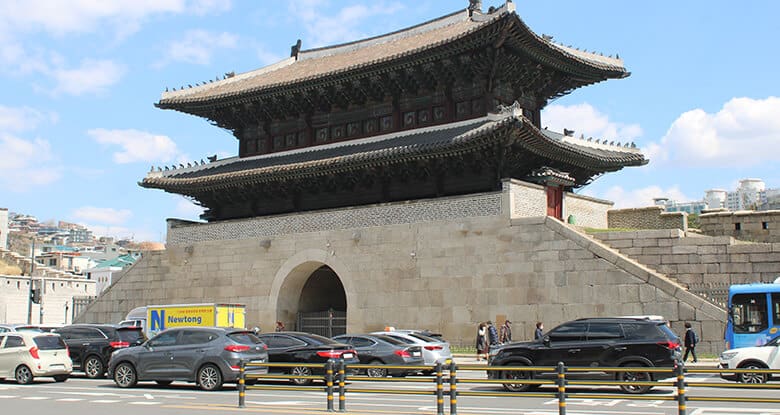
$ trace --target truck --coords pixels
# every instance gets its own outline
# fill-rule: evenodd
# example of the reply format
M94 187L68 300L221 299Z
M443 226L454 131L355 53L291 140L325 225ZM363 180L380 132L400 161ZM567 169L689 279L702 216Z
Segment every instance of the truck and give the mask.
M136 308L130 311L120 325L128 325L141 326L147 338L151 338L159 332L168 328L186 326L217 327L245 328L245 321L246 307L242 304L214 303L205 303L203 304L182 304L152 305Z

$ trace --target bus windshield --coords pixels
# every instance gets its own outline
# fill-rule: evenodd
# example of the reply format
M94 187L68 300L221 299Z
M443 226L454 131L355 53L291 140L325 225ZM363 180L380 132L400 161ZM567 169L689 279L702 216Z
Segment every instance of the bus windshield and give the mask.
M737 294L732 297L732 305L731 314L733 321L734 329L734 333L755 333L768 329L766 293L762 293Z

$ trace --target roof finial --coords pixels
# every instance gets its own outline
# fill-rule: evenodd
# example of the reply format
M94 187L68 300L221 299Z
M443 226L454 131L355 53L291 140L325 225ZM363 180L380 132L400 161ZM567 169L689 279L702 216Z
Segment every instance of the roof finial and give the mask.
M482 12L481 7L482 9L482 1L480 0L469 0L469 7L468 5L469 16L471 16L476 12L481 14Z
M291 47L291 50L290 57L294 57L297 61L301 46L302 44L301 39L298 39L296 43Z

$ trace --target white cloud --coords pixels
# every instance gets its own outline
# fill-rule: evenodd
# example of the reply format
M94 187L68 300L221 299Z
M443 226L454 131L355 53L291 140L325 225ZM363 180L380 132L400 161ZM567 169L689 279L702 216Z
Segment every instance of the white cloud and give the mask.
M8 107L0 105L0 131L23 131L35 129L40 123L47 120L55 122L57 118L55 114L45 114L35 109L27 107Z
M674 186L665 189L659 186L655 185L636 189L625 189L620 186L614 186L609 188L602 194L592 194L587 190L582 193L615 202L614 208L618 209L623 208L647 207L653 205L653 199L662 197L672 199L678 201L687 201L692 200L682 193L678 187Z
M363 24L377 16L394 14L404 7L397 2L373 1L370 5L360 4L352 5L342 8L334 15L325 15L322 11L330 2L319 0L299 0L289 4L290 12L301 21L312 45L304 45L304 49L355 40L366 36L357 29L359 25Z
M50 75L57 83L52 92L55 96L60 93L64 93L77 96L90 93L102 93L110 86L116 84L121 78L125 71L124 67L111 61L105 60L86 60L81 63L80 67L73 69L56 68L50 71Z
M734 98L729 101L716 113L708 113L701 109L695 109L684 113L675 120L664 136L657 142L650 143L644 151L656 163L679 165L680 164L703 166L721 166L741 167L780 162L780 97L769 97L765 99Z
M84 206L73 211L71 215L75 220L82 221L93 222L105 225L121 225L131 218L133 215L131 211L127 209L102 208L90 206Z
M167 55L164 61L157 65L162 66L170 62L183 62L204 65L209 64L215 51L237 48L238 43L238 36L227 32L215 33L202 30L194 30L186 33L183 39L174 41L169 44L167 48Z
M204 211L203 207L197 205L186 199L180 199L177 203L175 211L184 218L188 219L199 220L199 217Z
M180 154L176 144L173 140L164 135L157 135L147 132L132 129L120 130L92 129L87 132L96 142L106 145L118 145L123 149L114 153L113 158L115 162L122 164L136 162L168 162L177 158Z
M627 124L611 121L607 115L602 113L587 103L568 106L554 104L544 108L542 115L542 125L554 131L561 132L565 129L574 130L576 137L580 137L581 133L585 137L592 137L598 139L618 140L622 142L639 139L643 133L641 127L637 124Z
M76 33L92 33L100 30L113 31L117 37L122 38L137 31L144 22L151 16L168 13L176 14L187 13L202 15L224 11L230 8L230 2L218 0L149 0L115 1L73 0L66 1L56 0L7 0L0 3L0 31L13 34L42 31L59 36Z
M0 132L0 183L2 187L15 191L23 191L28 190L33 186L49 184L59 179L61 175L60 169L48 163L53 159L50 143L44 139L27 140L8 134Z

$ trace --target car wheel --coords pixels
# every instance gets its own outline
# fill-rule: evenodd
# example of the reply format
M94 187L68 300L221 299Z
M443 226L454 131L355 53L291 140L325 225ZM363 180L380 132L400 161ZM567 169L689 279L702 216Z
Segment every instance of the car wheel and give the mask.
M101 378L105 372L105 368L100 358L96 356L89 356L85 361L83 366L86 377L92 379Z
M121 388L130 388L136 385L137 381L137 375L134 367L129 363L125 362L119 364L114 370L114 380L117 386Z
M641 371L641 369L631 371L619 372L616 373L616 380L626 382L651 381L653 380L650 373ZM620 387L623 392L631 394L643 394L649 391L653 387L648 385L622 385ZM630 367L634 367L638 368L645 367L644 365L637 363L630 363L623 366Z
M291 375L296 376L311 376L313 371L308 367L293 367L291 370ZM313 383L312 379L300 378L292 378L291 381L293 384L302 386L309 385Z
M223 380L222 375L219 369L213 365L209 364L202 366L198 372L197 379L201 389L208 391L213 391L217 390L221 388L223 384Z
M158 385L163 386L167 386L171 384L173 382L170 380L157 380L155 381Z
M509 379L514 381L523 380L529 380L533 379L533 372L525 370L507 370L499 372L502 379ZM527 391L538 386L532 384L516 382L502 384L505 390L512 392L522 392ZM516 366L525 366L525 364L513 362L509 365Z
M53 377L56 382L65 382L69 377L69 375L65 374L63 375L56 375Z
M738 381L742 383L755 384L762 384L767 382L768 378L768 374L762 373L747 372L745 373L738 373ZM748 364L741 366L740 369L766 369L766 366L758 363L748 363Z
M15 373L15 379L17 383L22 384L32 384L34 377L29 367L25 365L21 365L16 368Z
M382 378L387 377L388 372L386 368L375 367L377 368L370 368L366 369L367 376L369 377ZM382 365L383 363L379 360L374 360L370 362L369 361L369 365Z

